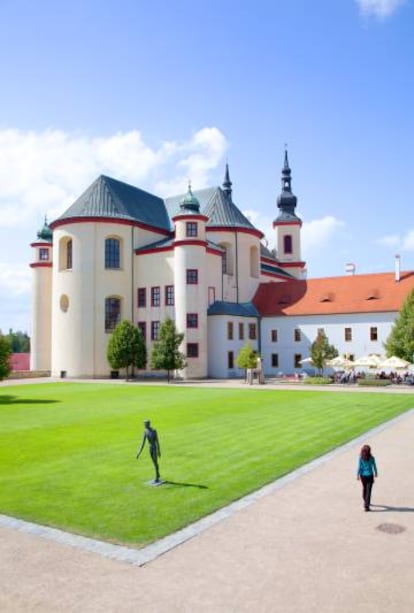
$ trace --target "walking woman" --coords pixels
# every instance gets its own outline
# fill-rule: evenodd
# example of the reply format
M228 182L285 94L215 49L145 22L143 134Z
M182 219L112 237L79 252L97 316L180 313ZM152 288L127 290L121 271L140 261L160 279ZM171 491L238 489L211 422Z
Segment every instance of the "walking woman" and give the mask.
M375 459L371 454L371 449L369 445L364 445L361 450L359 459L357 475L357 479L361 481L363 490L362 496L364 501L364 507L365 511L370 511L371 494L374 481L374 476L377 477L378 475Z

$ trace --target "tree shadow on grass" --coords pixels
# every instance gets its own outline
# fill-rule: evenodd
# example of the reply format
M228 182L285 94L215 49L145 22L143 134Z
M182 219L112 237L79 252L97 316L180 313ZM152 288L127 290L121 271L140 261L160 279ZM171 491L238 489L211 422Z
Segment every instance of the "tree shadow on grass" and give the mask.
M39 399L21 398L17 396L10 395L4 394L0 394L0 405L5 405L26 404L31 405L33 404L38 405L56 403L60 402L59 400L43 399Z
M414 507L397 507L379 504L371 504L370 506L372 511L375 512L409 512L414 513Z
M167 485L171 485L181 487L192 487L200 489L209 489L208 486L207 486L200 484L185 483L166 480L165 481L164 479L163 484Z

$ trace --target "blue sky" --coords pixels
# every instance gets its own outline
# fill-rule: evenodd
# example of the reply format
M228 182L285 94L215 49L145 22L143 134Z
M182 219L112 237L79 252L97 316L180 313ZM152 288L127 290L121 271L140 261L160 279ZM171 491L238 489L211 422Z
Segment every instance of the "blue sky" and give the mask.
M274 246L271 224L276 215L285 142L288 146L298 213L303 221L303 254L309 277L344 275L345 263L354 262L358 273L393 271L395 253L401 254L401 269L414 269L414 221L410 214L414 193L413 145L414 141L414 0L219 0L116 0L38 0L0 0L0 297L0 329L5 333L11 328L30 332L31 245L46 213L51 221L67 208L99 174L106 174L161 195L174 195L184 190L190 178L194 189L222 183L226 158L230 166L234 201L267 236L270 248Z

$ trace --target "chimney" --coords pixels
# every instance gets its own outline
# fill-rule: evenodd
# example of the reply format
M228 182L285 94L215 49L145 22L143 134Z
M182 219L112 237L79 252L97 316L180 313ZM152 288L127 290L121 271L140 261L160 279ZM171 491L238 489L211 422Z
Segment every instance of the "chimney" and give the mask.
M395 281L398 282L400 281L400 256L401 255L397 254L395 256Z
M354 263L349 263L345 264L345 273L348 275L354 275L355 273L356 267Z

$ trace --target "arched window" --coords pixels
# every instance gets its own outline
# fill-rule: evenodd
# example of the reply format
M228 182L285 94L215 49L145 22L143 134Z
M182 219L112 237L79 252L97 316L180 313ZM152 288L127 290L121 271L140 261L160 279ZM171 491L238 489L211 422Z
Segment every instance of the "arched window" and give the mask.
M105 332L112 332L121 320L121 299L114 296L112 296L105 299Z
M107 238L105 241L105 269L120 269L120 240L116 238Z
M292 254L293 250L292 241L292 236L290 235L285 235L283 239L284 251L285 254Z
M73 265L73 246L72 239L68 237L61 238L59 245L59 270L71 270Z
M220 247L224 250L222 264L222 270L223 274L233 275L234 266L233 259L233 252L232 245L228 243L220 243Z
M253 277L257 278L259 275L259 258L258 249L256 246L252 246L251 248L250 246L250 276Z

